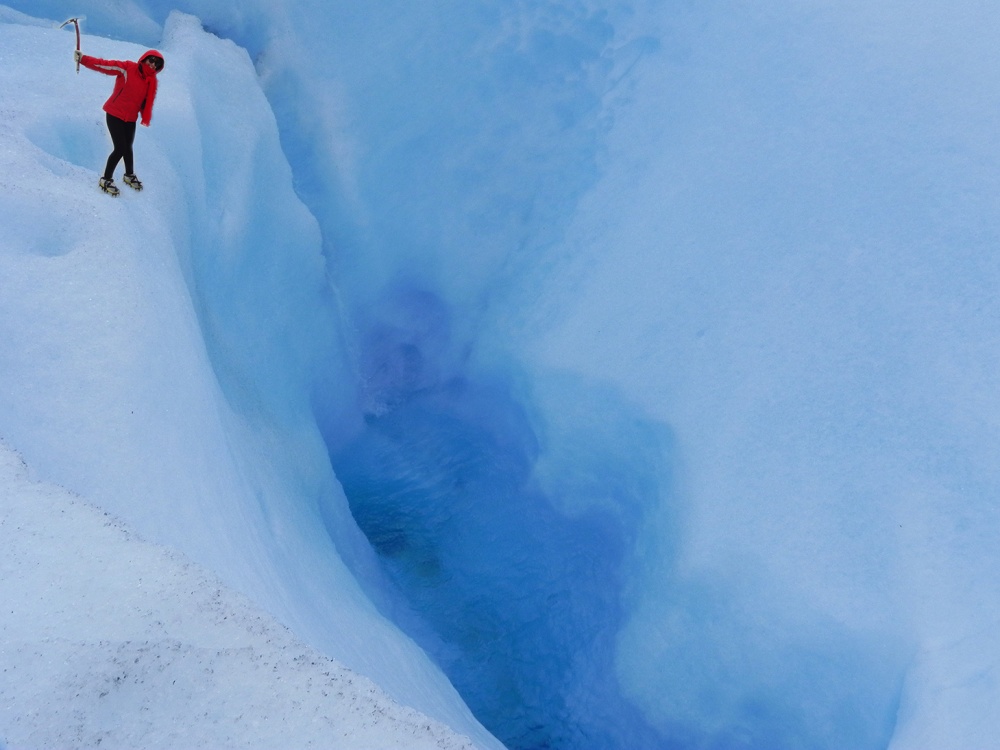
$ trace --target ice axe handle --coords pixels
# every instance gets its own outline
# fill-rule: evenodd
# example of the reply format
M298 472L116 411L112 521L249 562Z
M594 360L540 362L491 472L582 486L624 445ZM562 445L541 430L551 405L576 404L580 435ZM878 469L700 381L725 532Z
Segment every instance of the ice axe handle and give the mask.
M74 19L74 24L76 36L76 50L77 52L81 51L81 45L80 32L79 21L76 19ZM79 73L80 63L77 59L76 64L76 70L77 74Z

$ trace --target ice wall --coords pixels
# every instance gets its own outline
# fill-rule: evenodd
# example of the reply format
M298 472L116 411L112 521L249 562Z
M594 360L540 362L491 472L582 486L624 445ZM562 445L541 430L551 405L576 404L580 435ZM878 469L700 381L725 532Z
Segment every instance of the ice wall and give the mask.
M874 724L896 722L892 747L988 746L996 730L990 709L998 651L996 408L991 374L996 355L996 235L996 57L986 52L998 15L975 3L861 6L724 6L663 13L653 32L665 40L660 64L640 69L635 106L620 110L603 183L583 203L567 241L579 249L579 285L548 288L556 315L535 317L524 355L533 362L564 366L617 384L675 429L683 524L668 516L648 527L653 535L679 531L680 560L663 557L646 572L619 651L621 674L650 716L665 728L684 715L709 736L724 726L766 727L763 710L786 704L800 716L822 716L812 685L839 686L870 669L876 674L855 683L877 691L870 698ZM818 656L830 673L820 680L807 665ZM893 682L902 678L899 712L892 710Z
M0 88L2 153L0 345L0 430L42 476L86 497L152 542L180 550L293 629L299 638L374 680L403 704L421 708L487 747L496 746L429 658L374 608L357 581L377 574L368 543L356 528L335 477L311 405L317 371L331 377L338 360L333 298L326 281L317 223L294 194L272 115L243 49L205 33L193 16L173 15L158 45L171 62L171 76L162 78L152 128L138 132L136 163L148 189L113 200L96 189L96 172L106 157L106 133L100 107L108 95L111 79L72 71L72 32L23 25L24 17L2 7ZM87 51L115 59L136 59L146 47L89 36Z

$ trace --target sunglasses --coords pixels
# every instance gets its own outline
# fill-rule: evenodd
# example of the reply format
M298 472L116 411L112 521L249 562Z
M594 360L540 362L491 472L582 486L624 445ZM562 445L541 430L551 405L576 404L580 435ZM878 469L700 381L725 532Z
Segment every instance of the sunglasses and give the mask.
M162 69L163 65L162 61L158 58L152 57L148 57L143 61L149 63L158 71Z

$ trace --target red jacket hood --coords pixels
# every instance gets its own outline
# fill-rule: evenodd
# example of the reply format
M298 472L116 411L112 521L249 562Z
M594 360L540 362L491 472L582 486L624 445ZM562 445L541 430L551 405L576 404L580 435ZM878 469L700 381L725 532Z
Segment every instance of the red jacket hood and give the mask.
M154 49L151 49L146 51L143 55L141 55L138 61L140 62L150 56L155 57L159 59L161 63L160 68L161 72L165 63L163 55L159 51Z

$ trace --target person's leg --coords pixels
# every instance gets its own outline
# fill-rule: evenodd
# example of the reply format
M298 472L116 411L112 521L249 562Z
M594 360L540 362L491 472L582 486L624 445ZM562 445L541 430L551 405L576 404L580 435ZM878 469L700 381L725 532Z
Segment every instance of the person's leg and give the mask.
M126 174L134 174L133 153L133 147L137 126L136 122L125 123L123 159Z
M108 130L113 142L113 150L108 158L104 175L105 179L112 180L114 171L119 161L125 159L126 173L131 173L133 166L133 151L132 146L135 134L136 124L126 122L109 114L106 116Z

